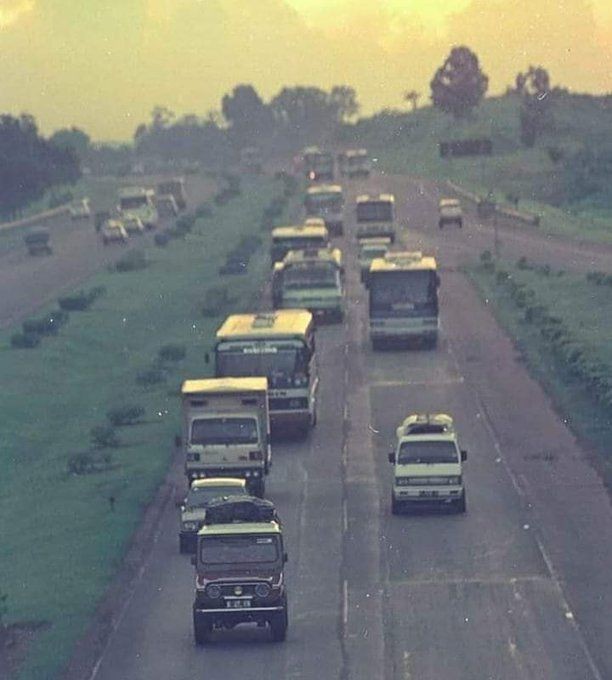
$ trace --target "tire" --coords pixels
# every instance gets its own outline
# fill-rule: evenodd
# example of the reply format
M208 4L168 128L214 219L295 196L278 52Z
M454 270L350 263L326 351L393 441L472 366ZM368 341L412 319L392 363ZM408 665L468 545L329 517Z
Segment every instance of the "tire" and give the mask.
M393 515L397 515L400 514L401 508L401 507L400 503L396 500L394 496L392 494L391 499L391 511Z
M198 615L194 614L193 622L194 626L194 641L197 646L202 646L209 642L212 634L212 623L209 619L202 615Z
M456 512L460 514L464 514L467 510L467 505L466 494L465 489L461 498L456 504Z
M282 642L286 640L286 637L288 625L288 613L286 604L284 610L274 615L274 616L269 623L273 642Z
M189 547L187 543L186 537L182 535L179 535L179 550L180 554L184 554L188 552L189 552Z

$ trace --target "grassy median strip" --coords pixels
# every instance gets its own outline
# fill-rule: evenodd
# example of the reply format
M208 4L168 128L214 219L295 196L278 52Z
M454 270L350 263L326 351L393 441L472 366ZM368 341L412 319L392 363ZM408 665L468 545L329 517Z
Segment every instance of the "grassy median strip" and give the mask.
M524 257L515 263L495 262L489 252L484 252L479 266L472 267L468 272L483 298L490 304L499 321L514 339L531 373L546 389L565 421L596 456L595 460L608 488L612 489L612 359L612 276L597 271L585 275L553 270L548 266L534 266Z
M0 334L0 372L2 376L0 436L0 534L2 542L1 594L7 594L5 623L47 622L32 643L18 677L30 680L53 679L66 661L73 644L86 627L102 593L115 572L146 505L167 471L174 434L179 431L178 390L182 378L207 375L204 355L228 306L260 305L258 290L268 273L267 234L261 231L262 214L273 198L283 192L283 182L269 179L242 179L240 195L198 220L191 231L162 248L150 247L145 251L146 268L128 272L104 271L87 283L86 290L99 289L105 292L82 309L72 310L57 334L46 335L35 349L11 349L10 339L16 328ZM260 235L264 243L249 241L253 246L246 274L219 278L218 271L229 251L254 234ZM211 310L209 290L224 288L216 308Z

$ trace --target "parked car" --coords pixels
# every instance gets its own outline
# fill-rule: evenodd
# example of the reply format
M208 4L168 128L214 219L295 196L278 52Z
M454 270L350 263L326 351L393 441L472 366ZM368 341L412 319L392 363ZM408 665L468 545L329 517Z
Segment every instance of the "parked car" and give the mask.
M102 227L101 232L103 244L107 245L110 243L116 243L127 244L129 238L126 230L122 222L118 220L108 220Z

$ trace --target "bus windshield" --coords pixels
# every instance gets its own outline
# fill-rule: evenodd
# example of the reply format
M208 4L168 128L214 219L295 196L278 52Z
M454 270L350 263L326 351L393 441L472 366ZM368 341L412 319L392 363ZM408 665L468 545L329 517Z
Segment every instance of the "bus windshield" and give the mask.
M203 564L213 565L224 564L259 564L276 562L280 558L279 540L277 536L253 535L239 535L231 536L210 536L202 539L200 546L200 557Z
M343 205L343 200L341 195L334 193L330 193L326 194L315 194L307 196L305 204L307 214L316 216L325 212L341 212Z
M434 270L415 270L414 271L392 272L378 272L370 278L370 304L372 309L379 310L410 311L417 307L436 302L437 296L437 278Z
M393 221L394 217L394 210L393 203L389 201L367 201L369 202L357 203L357 222Z
M279 388L292 386L297 376L308 376L308 354L305 348L286 346L285 347L268 344L261 346L253 346L253 342L241 347L217 350L216 359L216 373L218 377L248 377L263 376L267 377L271 388Z
M283 275L283 286L288 289L300 289L316 287L323 288L336 288L338 285L338 273L336 267L322 264L318 266L293 266L288 268Z

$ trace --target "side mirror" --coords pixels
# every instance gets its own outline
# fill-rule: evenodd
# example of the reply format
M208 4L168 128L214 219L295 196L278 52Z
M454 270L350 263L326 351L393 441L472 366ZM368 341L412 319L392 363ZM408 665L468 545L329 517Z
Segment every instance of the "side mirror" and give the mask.
M461 460L462 462L467 460L467 450L461 450Z
M288 559L288 555L286 551L283 556L283 559L284 563L287 563L289 558Z
M179 435L175 435L174 441L175 447L176 448L181 448L182 446L182 437Z
M210 355L207 351L204 356L204 360L207 365L210 363Z
M388 455L388 460L389 462L394 464L396 460L395 452L389 452Z
M192 555L190 559L191 564L195 567L196 565L196 555Z

